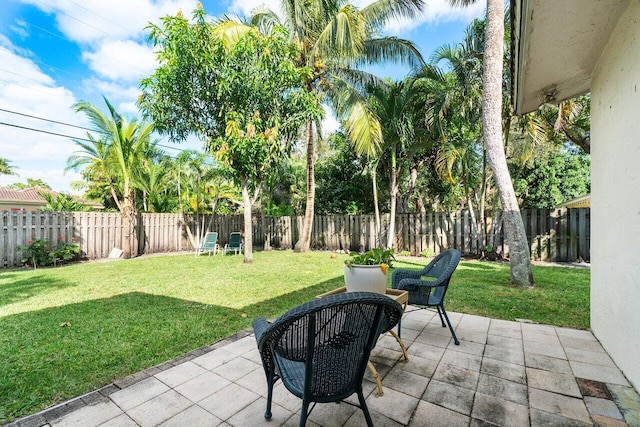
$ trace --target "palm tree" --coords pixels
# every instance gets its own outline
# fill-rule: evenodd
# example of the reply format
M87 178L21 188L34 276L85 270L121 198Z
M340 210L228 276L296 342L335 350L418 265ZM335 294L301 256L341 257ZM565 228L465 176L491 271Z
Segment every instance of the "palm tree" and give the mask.
M412 162L411 158L419 147L427 141L427 134L425 126L419 126L418 113L415 101L418 94L414 79L409 78L399 82L390 82L370 88L369 106L376 115L379 121L385 125L382 129L383 145L380 153L382 162L387 168L389 179L390 209L390 219L386 245L388 249L394 247L395 227L395 220L399 190L399 179L403 171L403 166L410 166Z
M380 33L386 23L395 18L414 18L424 5L423 0L378 0L359 10L350 0L282 0L282 8L285 16L283 23L273 11L263 10L254 15L251 21L265 32L275 24L283 24L288 30L291 37L300 47L301 52L299 64L311 68L311 74L306 83L306 90L319 92L333 108L339 120L343 122L348 136L358 153L373 154L380 149L382 142L381 126L374 114L368 110L362 91L366 85L377 81L377 77L353 67L358 65L374 64L390 60L416 66L422 63L421 55L410 41L391 37L379 37ZM303 252L309 249L314 212L315 189L313 124L309 120L305 127L307 191L304 222L299 239L295 246L296 252Z
M4 158L0 157L0 175L16 175L14 168L11 164L11 161L8 160Z
M111 193L121 213L123 226L123 258L130 258L132 254L131 249L131 236L137 214L134 195L134 171L142 166L142 161L154 149L155 143L151 141L151 134L153 130L153 124L148 122L138 122L136 118L130 120L119 114L107 99L103 97L109 113L105 114L95 106L87 102L82 101L74 105L75 111L84 113L92 124L97 138L87 131L87 138L90 144L76 142L83 150L84 155L75 155L70 158L68 164L76 167L82 164L96 164L109 182ZM121 188L120 195L116 190L116 182Z
M418 73L418 77L423 80L426 116L435 138L439 142L435 162L436 170L440 177L451 184L461 181L471 219L473 242L477 241L479 227L483 248L486 244L483 226L484 216L482 207L479 222L476 218L472 195L478 175L478 153L485 151L480 131L482 87L482 55L484 22L476 20L466 28L464 41L456 46L444 45L438 48L431 56L430 65L425 67ZM451 71L445 72L437 66L444 61ZM480 205L484 199L484 185L481 190Z
M484 60L484 84L482 108L483 114L483 131L487 152L488 162L492 170L502 205L504 226L509 247L511 282L521 287L533 287L533 280L528 243L523 221L509 172L502 137L502 115L503 101L502 97L503 81L504 25L503 4L502 0L487 0ZM450 4L456 6L469 5L477 0L449 0Z

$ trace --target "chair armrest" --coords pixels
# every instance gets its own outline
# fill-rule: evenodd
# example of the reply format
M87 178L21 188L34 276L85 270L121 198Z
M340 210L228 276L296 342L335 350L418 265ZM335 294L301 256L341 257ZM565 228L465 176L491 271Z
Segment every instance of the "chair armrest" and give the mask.
M400 281L397 286L397 289L408 291L415 291L420 288L431 287L431 282L429 282L418 279L405 278Z
M253 328L256 340L259 346L265 332L269 326L271 324L264 318L257 318L253 323Z
M404 279L400 281L398 285L398 289L407 290L415 290L418 288L433 288L438 287L443 285L447 278L440 278L436 280L430 281L418 279Z
M419 279L421 275L421 270L399 269L395 269L392 274L392 288L398 289L398 285L402 280L407 279Z

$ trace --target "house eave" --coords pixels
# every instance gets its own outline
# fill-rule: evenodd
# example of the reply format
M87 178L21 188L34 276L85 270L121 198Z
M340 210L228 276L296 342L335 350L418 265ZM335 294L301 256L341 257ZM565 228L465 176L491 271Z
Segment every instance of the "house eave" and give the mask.
M561 1L541 0L512 0L512 74L513 108L515 113L519 115L531 112L546 103L554 104L589 92L593 71L613 29L629 3L629 0L603 0L596 2L586 2L582 0L565 0Z

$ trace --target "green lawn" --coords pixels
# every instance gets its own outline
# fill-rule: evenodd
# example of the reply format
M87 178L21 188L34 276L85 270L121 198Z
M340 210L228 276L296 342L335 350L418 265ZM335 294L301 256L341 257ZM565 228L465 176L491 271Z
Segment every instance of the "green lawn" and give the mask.
M250 327L252 320L259 316L272 318L316 295L343 285L342 273L344 254L333 260L325 251L297 255L290 251L255 252L253 265L243 265L241 256L161 256L122 261L85 263L58 268L31 270L4 270L0 275L0 424L100 387L116 379L157 364ZM506 319L524 318L537 322L581 328L589 327L589 270L554 267L534 267L536 289L524 291L509 286L509 265L474 262L461 262L453 278L448 297L448 310ZM427 259L413 259L394 265L403 268L419 268Z

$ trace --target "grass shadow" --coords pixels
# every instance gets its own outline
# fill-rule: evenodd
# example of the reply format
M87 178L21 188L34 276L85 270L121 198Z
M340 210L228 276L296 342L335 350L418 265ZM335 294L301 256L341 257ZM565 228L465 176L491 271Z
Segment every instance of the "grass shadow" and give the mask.
M53 288L62 289L76 285L75 284L55 279L45 273L39 273L9 272L3 273L0 277L0 307L6 305L22 301L49 291Z

